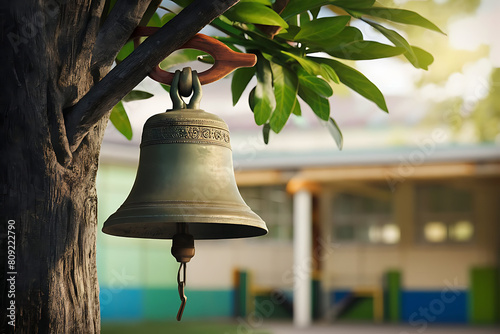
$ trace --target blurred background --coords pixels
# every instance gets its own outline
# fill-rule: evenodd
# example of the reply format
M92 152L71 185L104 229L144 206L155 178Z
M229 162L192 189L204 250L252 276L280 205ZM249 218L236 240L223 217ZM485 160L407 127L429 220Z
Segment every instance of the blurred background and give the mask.
M148 117L172 107L168 94L154 81L146 78L139 88L156 94L152 99L126 104L134 135L130 142L109 124L102 148L98 177L99 229L97 249L102 325L102 333L300 333L363 333L368 332L393 333L497 333L500 313L500 41L497 33L500 2L493 0L455 0L379 2L416 11L437 24L448 36L416 28L407 29L407 36L412 43L432 53L436 59L428 72L416 69L399 58L356 62L356 67L378 86L385 95L390 114L383 113L374 104L338 85L331 100L332 114L344 134L344 148L339 151L329 133L305 104L302 118L293 116L280 135L271 135L269 145L264 144L260 127L256 126L245 98L232 107L229 78L203 87L202 109L222 117L229 126L237 184L245 201L267 224L270 233L264 237L236 240L195 241L196 254L189 264L186 291L188 299L182 323L174 323L179 301L176 279L178 264L170 254L171 240L145 240L108 236L99 231L103 223L125 200L135 179L142 127ZM313 328L301 330L293 326L293 286L298 264L294 260L294 210L305 210L310 216L311 239L310 311ZM312 207L301 207L290 188L299 181L309 185ZM359 24L366 39L384 40L369 27Z

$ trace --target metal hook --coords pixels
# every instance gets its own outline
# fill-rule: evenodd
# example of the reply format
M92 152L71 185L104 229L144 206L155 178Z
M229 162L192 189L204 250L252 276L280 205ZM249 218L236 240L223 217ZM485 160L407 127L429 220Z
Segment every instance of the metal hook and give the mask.
M199 79L197 71L192 71L192 83L193 95L188 105L188 108L193 109L199 109L200 102L202 97L202 90L201 83Z
M185 68L182 72L179 70L176 71L173 78L170 90L170 96L172 100L173 104L173 110L184 109L188 108L191 109L199 109L199 105L201 100L202 95L201 84L197 72L193 71L189 68ZM182 100L181 94L185 93L188 88L193 90L193 95L188 105ZM186 76L186 72L191 75L189 78Z
M181 321L184 309L186 304L187 298L184 292L184 288L186 284L186 263L182 261L179 267L177 278L179 295L181 302L181 304L176 317L177 321ZM183 271L182 280L181 279L181 270Z

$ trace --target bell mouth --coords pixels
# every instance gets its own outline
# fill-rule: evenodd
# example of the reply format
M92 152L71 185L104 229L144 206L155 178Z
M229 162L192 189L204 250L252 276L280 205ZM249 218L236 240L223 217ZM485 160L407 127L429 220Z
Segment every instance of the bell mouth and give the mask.
M261 236L267 234L267 228L258 226L245 225L240 223L189 222L187 225L191 234L195 240L244 238ZM175 223L165 222L149 222L145 223L137 222L129 223L122 223L115 225L107 226L103 227L102 231L107 234L124 237L162 239L172 239L177 232L177 228Z
M171 239L178 231L178 223L186 223L190 233L196 239L220 239L253 237L265 235L268 231L264 221L246 205L235 205L230 203L174 201L158 201L154 202L125 204L106 221L102 230L104 233L117 236L160 239Z

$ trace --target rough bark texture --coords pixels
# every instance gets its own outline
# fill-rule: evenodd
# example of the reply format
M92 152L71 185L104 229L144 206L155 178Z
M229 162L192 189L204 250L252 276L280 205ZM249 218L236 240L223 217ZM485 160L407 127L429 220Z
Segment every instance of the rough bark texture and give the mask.
M91 130L74 153L71 163L63 168L57 157L67 142L63 113L64 109L76 103L94 84L91 68L92 53L104 4L104 0L90 1L28 1L18 0L1 3L0 55L1 171L1 265L1 309L5 310L15 301L15 333L96 333L100 332L99 293L96 266L96 249L97 203L95 183L99 151L107 117L102 118ZM8 220L14 220L16 262L14 269L8 266L7 258L8 234ZM11 321L2 310L1 332L14 332L14 327L7 323ZM12 287L6 279L15 278L15 297L9 298ZM139 9L145 11L147 4Z
M100 332L99 295L96 267L96 250L97 202L95 184L99 151L109 111L80 108L76 122L69 127L65 120L72 109L90 92L106 76L116 55L140 21L158 5L159 0L120 0L104 22L101 18L106 0L18 0L0 2L0 122L1 130L0 195L1 201L0 222L0 306L9 316L11 304L15 303L15 327L11 326L13 319L2 315L0 332L31 333L96 333ZM176 30L174 19L161 29L167 31L169 23L176 34L169 34L157 43L176 44L189 39L202 28L200 21L208 23L233 5L238 0L212 0L206 5L204 0L196 0L187 12L196 28L187 32ZM115 95L102 97L109 107L132 88L128 80L138 83L147 75L147 71L135 71L146 63L159 63L151 54L134 55L128 65L136 74L126 80L116 80ZM93 120L84 124L85 130L78 137L78 144L69 146L68 133L81 127L81 118ZM15 254L15 263L8 261L9 251ZM120 73L121 69L127 61L114 68Z

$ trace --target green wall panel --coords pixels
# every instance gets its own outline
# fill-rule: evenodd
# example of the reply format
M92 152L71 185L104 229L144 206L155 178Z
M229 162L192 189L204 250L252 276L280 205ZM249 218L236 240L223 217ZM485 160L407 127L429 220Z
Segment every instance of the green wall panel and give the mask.
M154 319L175 320L180 303L180 299L176 288L174 289L144 289L144 299L143 304L144 310L143 314L146 319ZM191 303L190 296L188 296L188 301L187 306Z
M499 297L500 293L499 288L499 272L498 268L488 267L480 267L471 269L470 305L470 322L477 324L493 324L499 321Z
M187 302L182 319L213 317L231 317L233 310L233 292L228 290L192 290L186 289ZM144 289L144 299L143 304L144 310L143 314L146 319L154 319L175 320L180 303L180 299L178 293L177 288L173 289Z
M356 299L352 305L343 313L341 315L338 319L347 320L373 320L373 298L369 297L356 298Z
M188 303L186 304L185 313L186 317L198 318L201 317L231 317L233 314L233 298L234 294L232 290L186 290L186 294L188 297Z
M401 297L401 271L392 270L387 272L385 277L384 306L384 312L388 321L395 323L399 322L401 319Z

